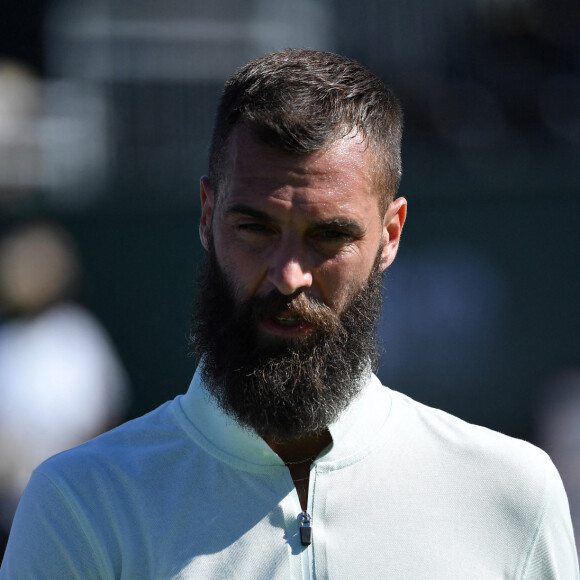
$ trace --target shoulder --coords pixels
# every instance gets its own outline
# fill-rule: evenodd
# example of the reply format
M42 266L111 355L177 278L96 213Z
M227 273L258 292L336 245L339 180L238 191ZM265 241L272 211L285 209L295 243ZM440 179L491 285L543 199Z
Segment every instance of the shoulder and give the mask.
M530 443L501 433L488 428L467 422L460 418L442 410L434 408L418 402L406 395L391 390L394 419L405 432L407 437L418 438L424 441L431 440L433 444L454 453L463 454L467 456L476 455L481 458L490 455L498 459L503 456L524 455L526 459L538 459L543 462L546 454L538 448Z
M516 509L529 514L538 513L552 489L561 489L560 478L549 456L542 450L529 442L509 436L484 427L472 424L441 410L429 407L397 392L391 391L393 398L393 436L416 458L434 473L442 477L454 478L458 489L464 481L484 497L495 498L495 504L500 505L505 502L504 507L511 510Z
M184 433L175 417L176 401L171 401L142 416L127 422L83 444L53 456L37 467L36 472L57 484L63 481L74 482L96 480L109 477L116 480L119 470L131 477L143 476L145 470L156 467L156 458L167 457L184 445Z
M374 465L389 489L389 494L405 506L408 519L415 517L414 526L427 526L443 537L455 537L456 545L465 545L468 553L472 546L477 547L470 556L483 562L502 561L518 572L513 577L530 579L551 578L578 578L578 569L568 503L561 479L549 456L542 450L528 442L470 423L443 411L418 403L409 397L389 389L391 407L385 439Z

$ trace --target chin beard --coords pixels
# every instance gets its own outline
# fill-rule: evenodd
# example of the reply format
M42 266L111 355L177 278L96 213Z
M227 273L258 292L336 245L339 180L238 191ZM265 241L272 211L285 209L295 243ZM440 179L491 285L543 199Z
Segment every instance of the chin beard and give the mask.
M382 306L382 273L379 267L380 250L368 280L339 315L326 305L299 292L291 296L285 296L275 290L266 296L255 296L241 303L235 299L233 290L218 263L212 246L198 279L199 291L191 321L190 351L201 359L201 374L205 387L225 412L266 439L281 443L324 431L359 393L367 377L378 360L376 344L376 325ZM309 323L311 329L304 338L290 339L267 337L260 331L259 322L282 311Z

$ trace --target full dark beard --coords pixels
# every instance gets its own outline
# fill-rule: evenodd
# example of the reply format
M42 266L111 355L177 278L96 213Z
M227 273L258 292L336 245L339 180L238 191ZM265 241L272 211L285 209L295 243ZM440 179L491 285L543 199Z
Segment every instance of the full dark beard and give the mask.
M300 292L291 296L284 296L276 290L264 297L253 297L242 303L236 302L232 289L218 264L212 247L198 279L198 295L191 321L190 349L194 355L203 357L200 371L204 384L223 410L242 424L253 429L261 436L277 442L283 442L324 431L360 392L366 377L378 360L376 345L376 323L380 314L382 301L382 274L379 267L379 253L366 284L349 302L340 316L323 303L308 298ZM258 323L283 310L308 322L311 328L306 337L298 339L278 339L263 336Z

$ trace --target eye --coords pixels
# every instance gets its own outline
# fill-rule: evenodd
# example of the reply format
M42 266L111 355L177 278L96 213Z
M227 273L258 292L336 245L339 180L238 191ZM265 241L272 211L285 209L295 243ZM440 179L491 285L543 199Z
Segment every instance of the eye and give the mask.
M339 240L352 239L352 237L349 233L341 231L335 230L325 230L317 234L317 237L327 240Z
M249 245L255 247L261 247L271 243L272 238L275 234L275 230L270 225L257 221L243 221L235 224L235 230L240 243Z
M333 229L326 230L322 230L315 233L313 237L316 240L323 243L341 243L343 244L348 243L354 240L354 236L350 232L341 230Z
M266 232L268 228L264 224L253 222L244 222L246 223L241 223L237 225L238 231L245 233L262 233Z

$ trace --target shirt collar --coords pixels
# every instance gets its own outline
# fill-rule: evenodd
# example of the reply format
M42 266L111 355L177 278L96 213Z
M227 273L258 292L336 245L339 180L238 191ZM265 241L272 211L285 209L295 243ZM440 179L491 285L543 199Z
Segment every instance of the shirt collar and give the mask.
M272 451L265 441L251 429L243 426L220 409L213 398L205 388L198 368L186 394L178 398L178 403L186 419L185 427L189 434L207 451L222 460L244 469L261 470L268 467L284 465L280 457ZM329 428L333 442L318 459L316 463L350 463L367 454L376 444L380 432L385 428L391 407L391 395L389 390L383 386L374 374L369 373L359 394Z

